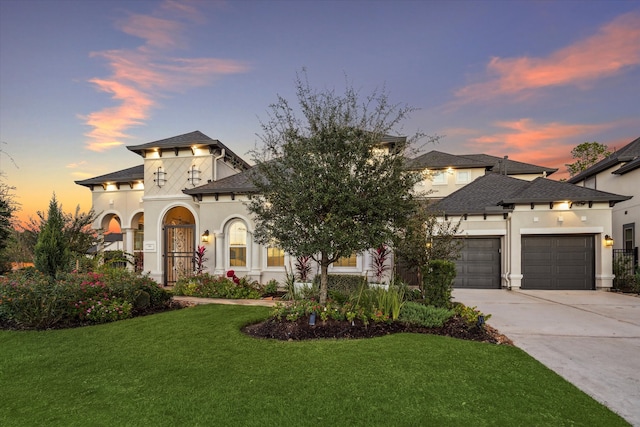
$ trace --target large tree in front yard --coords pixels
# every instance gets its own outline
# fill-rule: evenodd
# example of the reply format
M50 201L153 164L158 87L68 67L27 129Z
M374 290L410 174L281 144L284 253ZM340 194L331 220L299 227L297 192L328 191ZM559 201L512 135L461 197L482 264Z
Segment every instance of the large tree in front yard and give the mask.
M375 92L364 99L349 85L342 96L330 90L319 92L311 89L305 74L296 78L297 110L282 96L270 108L269 120L262 124L263 134L259 136L265 145L253 152L256 165L252 179L260 194L253 198L248 206L254 217L256 225L255 240L261 244L277 245L294 256L310 255L321 267L320 303L327 302L327 273L329 265L343 257L391 242L396 234L397 229L403 226L414 206L411 190L420 177L405 170L404 156L411 141L404 138L386 138L412 109L405 106L390 104L386 92ZM382 141L392 141L385 145Z

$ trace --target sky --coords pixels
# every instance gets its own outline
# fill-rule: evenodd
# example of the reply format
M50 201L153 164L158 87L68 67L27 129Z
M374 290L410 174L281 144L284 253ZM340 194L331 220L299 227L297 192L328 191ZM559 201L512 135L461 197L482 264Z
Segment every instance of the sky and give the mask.
M136 145L199 130L249 161L249 151L260 143L261 124L278 95L295 102L294 80L304 67L312 88L342 93L348 83L365 96L384 89L392 102L417 108L396 132L407 136L419 132L441 136L440 142L423 147L424 153L433 149L453 154L484 153L559 169L550 179L567 178L565 163L571 162L571 149L582 142L596 141L618 149L640 136L640 0L576 1L313 1L43 0L0 0L0 172L3 183L16 187L15 195L22 208L16 215L23 221L46 209L54 191L65 212L91 209L91 191L73 182L142 164L142 158L126 149L126 145Z

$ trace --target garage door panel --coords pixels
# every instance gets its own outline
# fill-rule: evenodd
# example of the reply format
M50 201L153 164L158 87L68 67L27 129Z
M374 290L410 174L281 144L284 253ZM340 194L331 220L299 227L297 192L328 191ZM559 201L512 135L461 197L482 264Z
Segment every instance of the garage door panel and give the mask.
M594 237L589 235L566 236L568 235L546 236L522 236L522 270L523 274L522 289L558 289L562 290L577 289L595 289L595 264Z
M454 287L459 288L481 288L485 289L489 288L494 289L500 288L500 238L466 238L459 258L456 262L457 277L454 283Z

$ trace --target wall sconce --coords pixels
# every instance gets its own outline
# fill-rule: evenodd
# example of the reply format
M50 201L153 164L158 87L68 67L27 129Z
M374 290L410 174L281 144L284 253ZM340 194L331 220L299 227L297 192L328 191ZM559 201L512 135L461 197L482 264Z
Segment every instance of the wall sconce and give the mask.
M166 182L166 173L163 169L161 165L154 174L156 177L153 181L159 186L157 187L162 187Z
M203 243L207 243L209 242L209 238L210 234L209 235L209 230L206 230L201 236L201 240Z
M611 247L614 245L614 241L612 237L611 236L607 234L604 238L605 246L607 247Z

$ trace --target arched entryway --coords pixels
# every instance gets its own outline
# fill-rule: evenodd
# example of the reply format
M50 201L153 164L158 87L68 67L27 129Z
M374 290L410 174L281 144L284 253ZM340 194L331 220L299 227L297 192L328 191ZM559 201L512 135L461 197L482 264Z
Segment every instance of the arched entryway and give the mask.
M163 220L164 262L164 286L173 286L180 277L191 274L194 270L194 255L196 243L195 224L195 220L193 215L187 208L178 206L171 209L167 212Z

